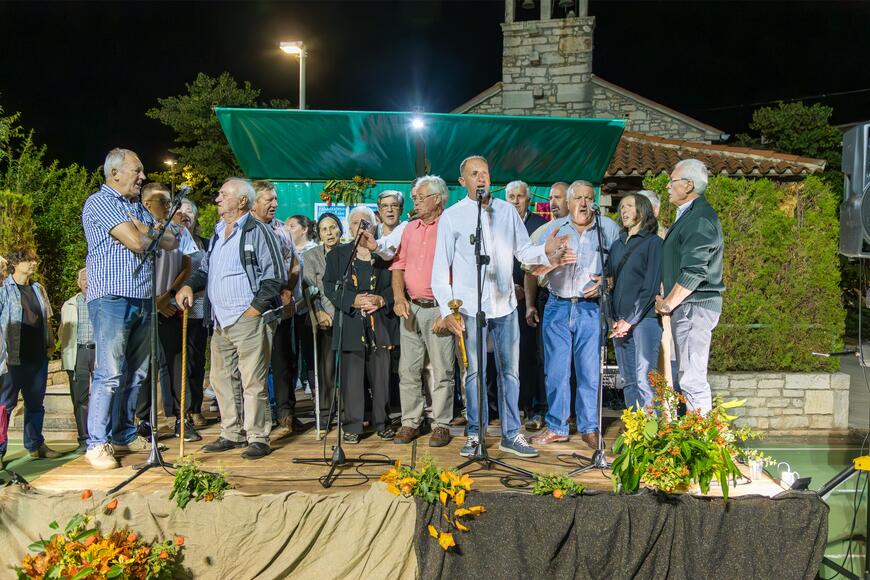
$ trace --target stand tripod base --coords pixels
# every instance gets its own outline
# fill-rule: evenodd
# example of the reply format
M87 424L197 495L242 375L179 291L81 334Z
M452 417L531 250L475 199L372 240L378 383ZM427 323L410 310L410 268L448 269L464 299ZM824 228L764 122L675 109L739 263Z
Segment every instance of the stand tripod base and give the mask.
M372 459L354 458L348 459L340 445L336 445L333 450L332 458L327 462L322 458L294 458L291 463L300 464L322 464L326 463L331 467L326 475L320 479L320 484L325 488L330 488L334 482L340 475L336 470L349 466L358 465L392 465L396 462L389 458L383 459Z
M572 452L572 457L582 462L586 462L587 464L571 471L566 474L570 477L594 469L610 469L611 466L607 460L603 449L596 449L591 457L586 457Z
M458 472L473 464L479 464L482 469L489 470L494 470L496 466L523 476L533 478L534 473L525 469L513 466L501 460L490 457L485 447L482 440L476 448L474 454L470 456L463 462L455 467Z
M166 467L160 452L159 445L152 435L151 449L148 457L145 462L133 465L132 468L137 471L132 475L116 486L107 491L107 495L112 495L149 470L158 467Z

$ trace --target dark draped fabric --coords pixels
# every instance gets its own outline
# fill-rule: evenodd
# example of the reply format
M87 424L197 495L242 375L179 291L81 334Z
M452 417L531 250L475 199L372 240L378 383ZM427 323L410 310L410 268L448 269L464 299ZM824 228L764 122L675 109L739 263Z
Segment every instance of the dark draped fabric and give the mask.
M442 527L432 516L441 517L437 507L418 501L415 540L420 578L485 578L489 580L526 578L571 579L671 578L676 579L813 579L817 574L827 539L828 506L813 493L789 492L774 498L747 496L728 500L649 492L618 496L606 493L569 498L537 497L524 494L473 492L466 499L466 505L483 505L487 512L466 522L472 531L455 534L457 546L445 553L427 531L429 522Z

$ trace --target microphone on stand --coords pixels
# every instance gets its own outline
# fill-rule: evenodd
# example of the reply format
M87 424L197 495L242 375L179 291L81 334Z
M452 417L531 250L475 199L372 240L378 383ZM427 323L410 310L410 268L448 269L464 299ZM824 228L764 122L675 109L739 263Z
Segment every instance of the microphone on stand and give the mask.
M592 203L591 206L593 213L599 213L600 209L599 205L596 203Z

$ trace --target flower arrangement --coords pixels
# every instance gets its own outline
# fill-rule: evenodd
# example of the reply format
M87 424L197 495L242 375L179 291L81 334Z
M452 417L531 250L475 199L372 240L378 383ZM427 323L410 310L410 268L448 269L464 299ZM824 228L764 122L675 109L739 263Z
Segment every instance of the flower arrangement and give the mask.
M470 528L464 523L463 518L475 517L486 511L482 505L464 507L467 493L471 491L473 480L466 474L461 474L453 470L440 470L432 463L431 459L427 459L420 470L399 463L381 476L381 480L387 484L387 490L392 493L409 497L414 496L439 507L436 522L447 522L439 527L433 524L428 525L428 533L438 541L441 548L445 550L457 545L452 531L469 532Z
M376 181L370 178L361 176L356 176L350 180L327 180L324 185L324 189L320 194L320 198L329 205L336 203L341 203L347 206L351 206L363 201L368 191L376 185Z
M221 470L216 473L201 470L201 464L192 457L185 457L175 464L176 473L169 499L175 499L176 503L183 510L191 500L209 502L215 500L221 500L225 491L233 487L227 481L225 475Z
M550 495L557 499L561 499L567 494L574 496L579 495L584 491L585 485L576 482L564 475L535 474L535 478L532 491L533 495L539 496Z
M668 492L686 488L693 483L698 485L703 493L707 493L714 476L718 481L727 501L730 481L735 481L741 474L734 461L734 457L743 457L744 451L737 444L762 435L747 428L736 428L731 424L736 417L727 414L727 410L742 405L746 400L724 402L717 396L711 411L705 415L691 411L679 417L676 408L686 399L674 390L660 373L653 371L649 375L655 394L652 409L626 409L621 417L626 429L617 439L613 449L617 456L612 465L614 491L634 492L643 483L658 490Z
M41 538L28 547L36 555L28 554L14 569L19 579L40 578L60 578L76 580L95 580L101 578L171 579L180 568L179 557L184 541L183 537L177 536L172 540L151 543L143 541L138 534L126 528L103 534L93 515L86 513L73 516L61 532L58 522L54 521L48 525L55 532L47 539ZM104 506L104 513L110 514L118 507L118 499L113 499ZM91 499L92 493L86 489L82 494L82 500ZM95 505L91 511L96 513L97 509Z

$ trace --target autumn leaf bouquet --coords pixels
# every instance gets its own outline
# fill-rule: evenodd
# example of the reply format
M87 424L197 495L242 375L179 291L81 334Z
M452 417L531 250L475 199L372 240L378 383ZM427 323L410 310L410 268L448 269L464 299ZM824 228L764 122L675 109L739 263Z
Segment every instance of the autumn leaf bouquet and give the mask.
M356 176L352 179L348 180L339 180L333 179L325 181L323 190L320 194L320 198L329 205L336 203L341 203L347 206L351 206L359 203L363 201L368 191L376 185L376 181L370 178L361 176Z
M446 550L456 545L453 531L466 532L471 530L466 524L468 519L478 516L486 511L482 505L466 506L466 494L471 491L473 480L466 474L461 474L453 470L440 470L428 459L419 470L402 465L398 461L395 466L381 476L381 480L387 484L387 490L392 493L409 497L417 497L438 507L436 521L438 525L428 524L428 533L437 540L442 549Z
M729 481L734 483L741 474L733 459L743 454L737 443L761 436L747 428L738 428L733 425L734 416L728 414L728 410L742 405L746 400L725 402L717 396L711 411L706 414L691 411L681 416L676 412L680 403L685 403L684 397L673 389L659 372L652 371L649 376L655 392L652 408L626 409L621 416L626 430L617 438L613 448L616 457L612 465L614 488L617 492L636 492L642 483L659 491L670 492L686 489L693 484L698 484L702 493L707 493L714 477L720 484L724 498L728 499Z
M87 513L74 515L62 529L56 520L48 524L53 532L48 538L41 538L27 548L36 554L27 554L15 569L18 579L51 578L79 580L93 580L107 578L171 579L180 566L179 559L184 540L181 536L162 542L146 542L136 533L126 528L114 530L108 533L102 532L93 515ZM104 514L112 514L118 505L117 497L101 508ZM82 500L92 499L92 493L86 489L82 494ZM91 512L96 513L99 509L95 504Z

